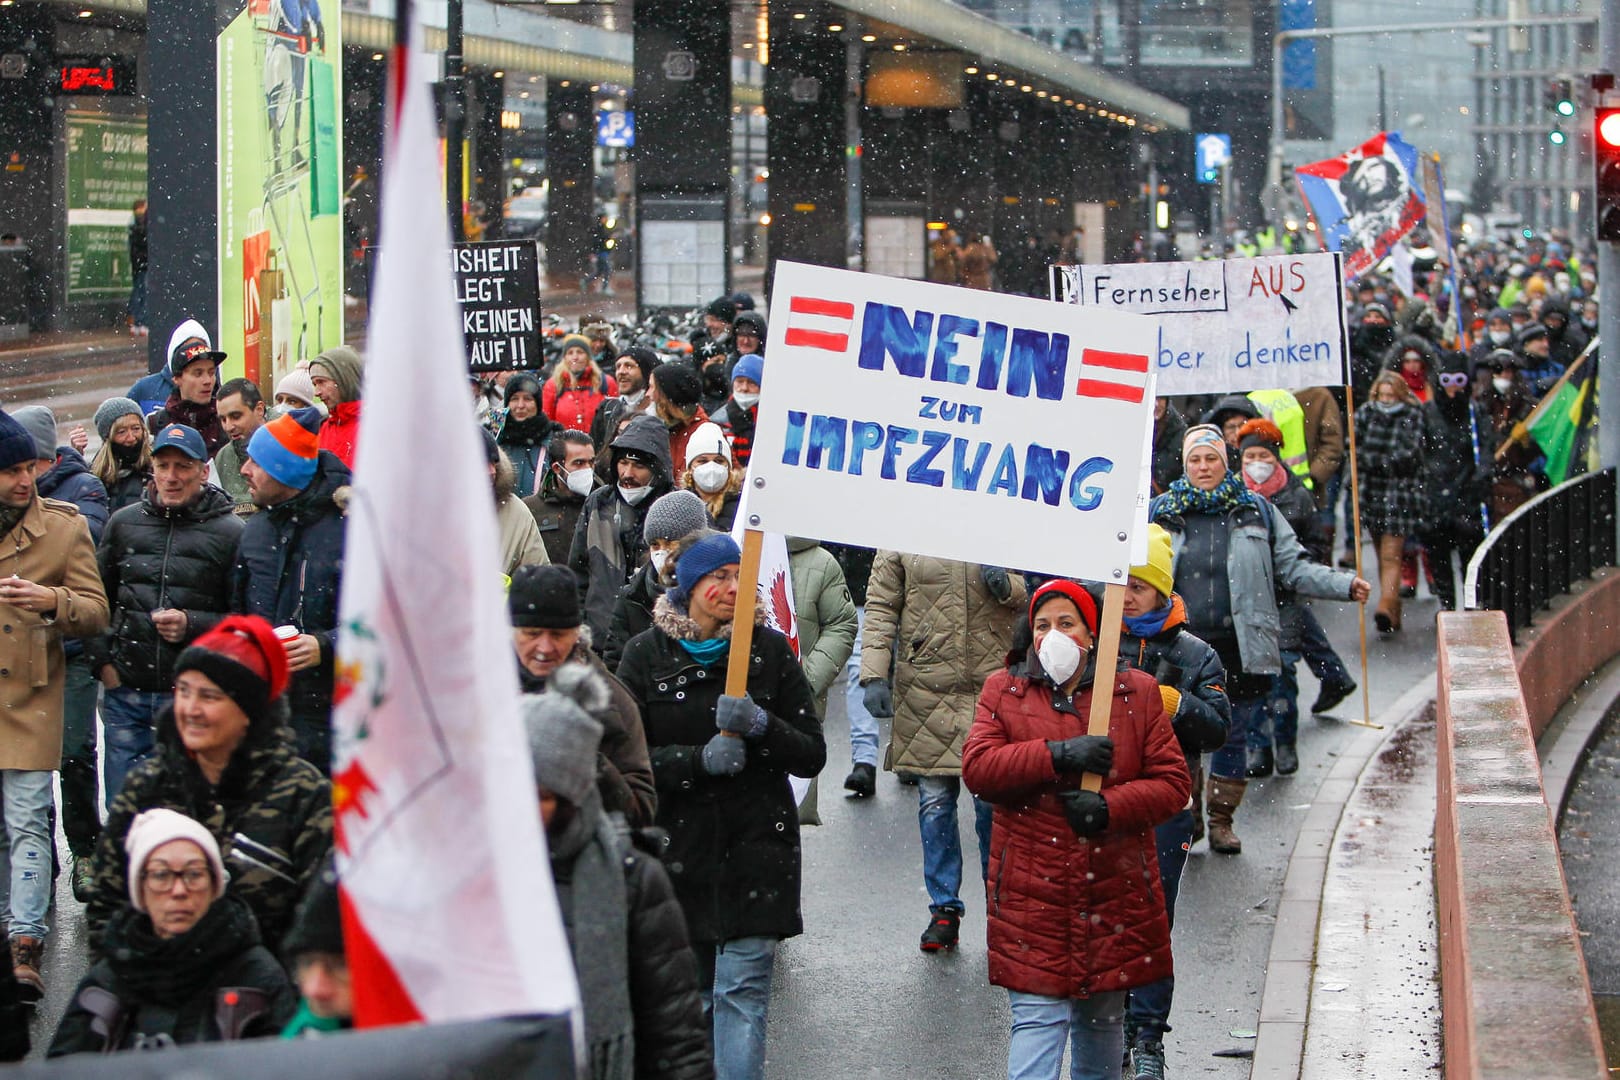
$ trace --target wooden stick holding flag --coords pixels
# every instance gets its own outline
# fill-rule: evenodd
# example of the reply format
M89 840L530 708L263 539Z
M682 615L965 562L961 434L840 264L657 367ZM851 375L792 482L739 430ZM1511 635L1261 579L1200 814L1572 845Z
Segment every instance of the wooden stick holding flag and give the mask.
M1093 736L1108 736L1115 685L1113 674L1117 668L1122 627L1125 586L1117 584L1105 585L1103 608L1099 620L1099 631L1087 733ZM1082 790L1099 792L1103 778L1100 774L1087 773L1082 776Z
M1350 465L1350 490L1353 525L1352 539L1356 578L1362 578L1362 537L1357 462L1357 447L1352 386L1346 384L1347 423ZM1370 717L1370 696L1366 620L1366 599L1358 602L1358 618L1363 719L1349 721L1358 725L1381 730L1383 726L1372 721Z
M741 547L742 555L739 570L737 599L733 618L731 642L728 658L725 692L726 696L739 697L746 694L756 608L758 601L758 581L764 538L762 530L750 529L745 530Z
M1500 461L1511 448L1520 444L1530 442L1533 437L1532 429L1538 424L1546 410L1557 401L1563 388L1584 364L1589 355L1598 347L1600 337L1593 337L1586 347L1569 366L1549 390L1545 393L1525 419L1514 426L1495 452L1493 460Z

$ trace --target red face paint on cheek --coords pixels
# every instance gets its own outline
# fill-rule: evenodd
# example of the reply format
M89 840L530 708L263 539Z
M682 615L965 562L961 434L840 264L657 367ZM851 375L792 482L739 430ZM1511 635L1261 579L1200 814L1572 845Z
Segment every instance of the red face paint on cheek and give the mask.
M711 606L716 604L721 596L721 590L719 586L715 585L711 585L705 588L704 598Z

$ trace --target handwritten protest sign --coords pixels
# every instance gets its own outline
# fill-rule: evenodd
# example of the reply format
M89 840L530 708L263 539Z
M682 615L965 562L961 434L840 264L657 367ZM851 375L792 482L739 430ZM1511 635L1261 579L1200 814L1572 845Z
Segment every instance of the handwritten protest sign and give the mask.
M1065 266L1054 267L1054 297L1087 309L1088 320L1095 313L1129 312L1154 318L1155 334L1150 353L1160 395L1184 395L1345 384L1345 332L1339 255L1331 253L1306 254L1185 262Z
M470 370L476 372L537 368L543 359L539 322L541 310L537 247L533 240L459 243L453 247L452 260L455 294L459 305Z
M1145 432L1151 424L1150 360L1155 328L1151 320L1118 311L1092 312L1050 302L784 262L778 264L767 355L750 476L746 527L1115 583L1126 580Z

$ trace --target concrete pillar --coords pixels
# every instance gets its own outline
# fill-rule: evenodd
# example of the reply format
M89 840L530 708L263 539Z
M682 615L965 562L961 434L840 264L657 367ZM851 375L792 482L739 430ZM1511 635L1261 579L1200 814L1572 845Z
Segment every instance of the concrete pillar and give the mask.
M845 90L847 74L845 44L816 20L794 20L786 6L772 2L770 56L765 93L770 215L767 290L778 258L839 268L847 265L847 180Z
M636 125L637 282L638 308L693 309L732 289L727 239L731 152L730 6L726 0L636 0L633 21Z
M554 287L577 286L590 264L594 224L593 155L595 132L592 97L588 84L575 80L547 80L546 135L546 170L550 185L547 207L546 256L548 274Z

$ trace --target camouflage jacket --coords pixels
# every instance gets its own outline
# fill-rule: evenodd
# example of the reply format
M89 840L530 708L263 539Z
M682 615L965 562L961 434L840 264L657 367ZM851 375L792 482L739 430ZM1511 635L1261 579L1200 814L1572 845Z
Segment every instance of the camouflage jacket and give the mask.
M124 839L134 817L145 810L164 806L204 823L217 840L231 878L227 891L245 901L257 918L265 945L277 952L297 904L330 848L333 826L330 783L314 766L296 756L286 728L279 728L262 740L243 743L215 787L180 747L171 710L166 708L158 718L158 749L128 774L123 789L112 802L93 862L94 885L86 910L97 952L105 924L129 899Z

